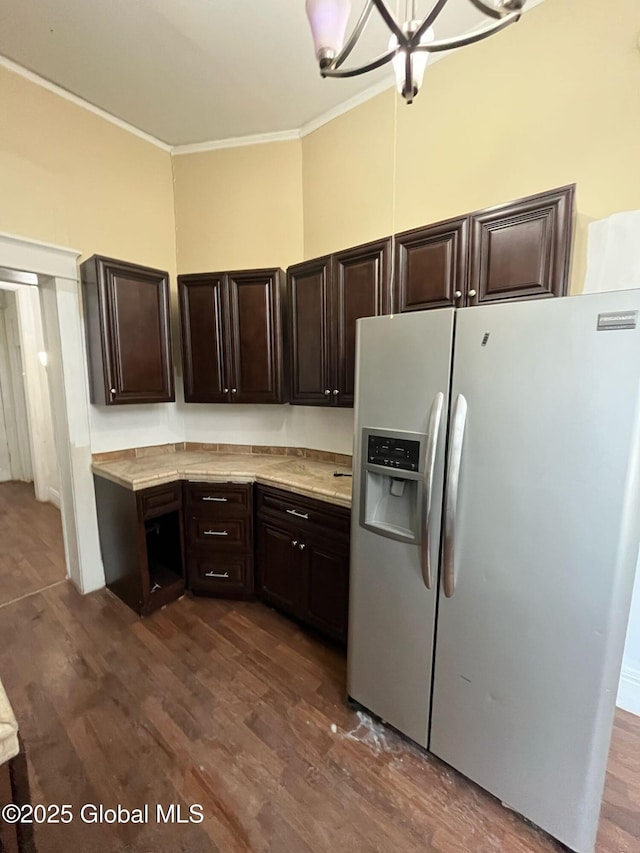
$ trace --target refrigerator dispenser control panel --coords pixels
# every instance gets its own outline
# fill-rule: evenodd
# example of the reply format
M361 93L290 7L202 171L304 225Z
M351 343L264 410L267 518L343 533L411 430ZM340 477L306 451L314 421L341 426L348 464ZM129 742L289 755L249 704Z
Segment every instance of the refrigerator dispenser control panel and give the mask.
M418 471L419 466L420 442L413 440L397 439L376 435L368 435L367 459L369 463L402 470L413 471Z

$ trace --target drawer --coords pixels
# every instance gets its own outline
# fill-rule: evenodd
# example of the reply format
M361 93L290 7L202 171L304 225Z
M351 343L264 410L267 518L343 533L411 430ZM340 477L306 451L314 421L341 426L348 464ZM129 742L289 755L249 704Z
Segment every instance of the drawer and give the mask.
M323 527L334 533L348 535L350 530L350 514L349 510L309 498L274 489L260 487L258 491L257 509L259 513L266 512L272 517L295 524L303 529L308 526Z
M153 517L171 511L182 508L182 494L180 481L143 490L138 493L138 504L143 518Z
M225 554L213 554L205 552L189 551L187 557L187 571L189 588L197 592L202 592L220 595L228 594L237 597L244 594L249 595L253 592L253 560L251 556L233 556Z
M195 483L185 483L185 503L188 511L200 517L216 517L232 515L238 517L252 514L251 485L247 485Z
M238 518L216 519L196 517L189 517L188 521L187 534L187 545L188 549L202 548L209 550L237 550L242 551L250 550L252 546L251 535L251 522L249 518Z

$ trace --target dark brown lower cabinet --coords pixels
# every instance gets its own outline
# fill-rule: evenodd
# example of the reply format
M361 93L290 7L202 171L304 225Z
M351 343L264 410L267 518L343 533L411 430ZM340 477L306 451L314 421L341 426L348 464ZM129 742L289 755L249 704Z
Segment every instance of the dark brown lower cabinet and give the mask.
M107 587L130 607L142 615L146 615L179 597L184 593L184 535L181 482L171 483L135 492L99 476L94 476L99 534Z
M345 509L272 488L257 487L257 496L256 591L260 598L315 628L330 637L344 643L347 637L349 566L349 532L350 512Z
M250 484L188 483L184 483L184 497L187 551L187 586L193 593L234 598L247 598L252 596L254 591L253 570L253 513L252 488Z

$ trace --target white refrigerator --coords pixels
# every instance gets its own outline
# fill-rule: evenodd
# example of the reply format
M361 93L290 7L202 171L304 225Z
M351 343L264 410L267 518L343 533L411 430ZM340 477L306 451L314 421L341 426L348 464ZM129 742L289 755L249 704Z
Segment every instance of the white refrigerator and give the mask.
M578 853L591 853L594 848L640 534L640 290L452 310L447 309L358 320L348 666L349 697L429 750Z

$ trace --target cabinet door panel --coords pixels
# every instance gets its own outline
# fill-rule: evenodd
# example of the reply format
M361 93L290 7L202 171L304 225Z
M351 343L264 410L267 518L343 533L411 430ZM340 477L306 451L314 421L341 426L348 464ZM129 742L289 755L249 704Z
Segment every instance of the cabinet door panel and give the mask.
M174 400L174 392L169 301L169 278L165 272L94 255L81 265L81 271L90 376L91 402L103 404L144 403L166 402Z
M231 401L246 403L277 403L283 401L282 364L282 334L280 318L280 302L281 274L279 270L259 270L228 274L231 357Z
M567 291L571 246L572 214L574 186L570 186L477 213L472 216L472 236L469 304L484 303L527 298L538 298L565 295Z
M329 344L327 324L330 258L326 257L288 268L288 294L290 314L291 342L291 402L308 405L331 404L330 390L334 387L330 381Z
M337 640L346 641L347 627L349 572L349 551L347 542L343 544L332 542L306 539L306 563L304 575L304 589L303 618L310 624Z
M258 526L258 547L257 551L259 594L263 599L294 615L299 615L301 610L302 590L302 581L298 547L292 543L298 539L293 528L288 529L260 519Z
M396 237L396 305L399 312L403 312L441 307L460 307L463 303L467 277L468 233L468 217L462 217L403 233ZM456 298L456 292L463 295Z
M226 402L229 397L228 361L225 341L227 321L226 291L224 276L220 274L197 276L182 276L178 278L181 314L185 402Z
M386 239L333 255L332 277L331 324L336 336L335 341L333 375L337 377L336 389L339 395L332 395L335 404L347 407L353 406L355 361L356 319L384 314L391 310L389 271L390 239Z

